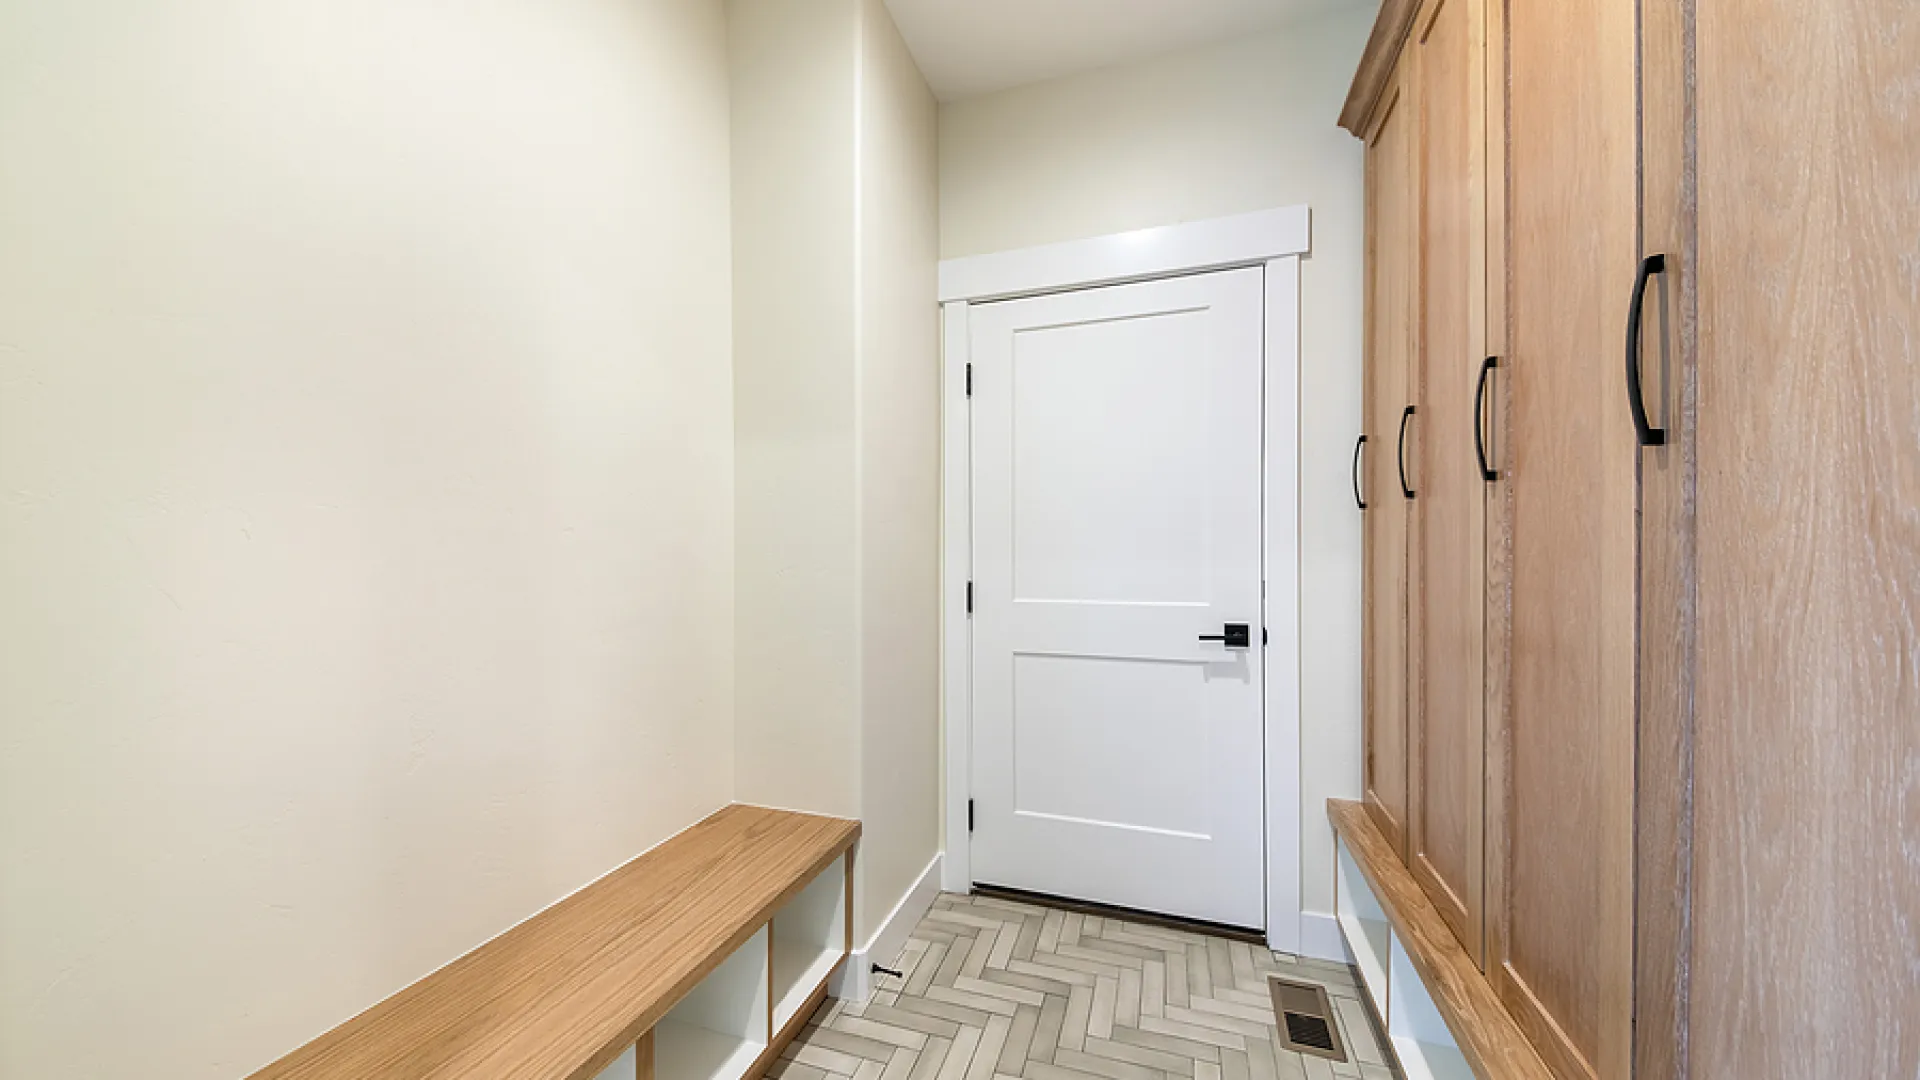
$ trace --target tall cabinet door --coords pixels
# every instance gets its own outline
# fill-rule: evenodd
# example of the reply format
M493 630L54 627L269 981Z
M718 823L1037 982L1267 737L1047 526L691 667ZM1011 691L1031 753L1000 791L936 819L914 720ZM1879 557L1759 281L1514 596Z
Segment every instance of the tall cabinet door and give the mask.
M1563 1078L1628 1076L1632 1029L1636 441L1620 379L1625 337L1622 302L1637 265L1635 6L1633 0L1505 0L1507 176L1508 459L1503 481L1509 537L1510 639L1503 730L1495 733L1495 783L1503 785L1489 856L1491 932L1487 971L1495 990L1552 1069Z
M1367 152L1368 252L1368 312L1364 395L1367 436L1363 478L1366 496L1364 592L1365 632L1365 804L1384 834L1404 856L1408 803L1407 560L1408 502L1404 495L1401 446L1414 344L1418 135L1413 104L1405 81L1398 73L1378 108Z
M1692 738L1691 921L1685 1042L1690 1077L1920 1077L1920 257L1920 12L1910 0L1698 0L1693 9L1694 250L1668 267L1678 271L1699 336L1679 351L1696 365L1672 424L1696 463ZM1658 356L1657 288L1649 293L1645 349ZM1661 392L1659 365L1648 364L1643 380L1650 399ZM1663 467L1659 450L1642 458L1649 475Z
M1485 484L1481 463L1477 393L1485 351L1485 176L1480 34L1482 0L1432 0L1414 24L1411 51L1421 102L1420 324L1418 412L1409 453L1419 461L1410 600L1415 682L1411 707L1409 868L1465 948L1476 958L1481 955L1484 809L1484 710Z

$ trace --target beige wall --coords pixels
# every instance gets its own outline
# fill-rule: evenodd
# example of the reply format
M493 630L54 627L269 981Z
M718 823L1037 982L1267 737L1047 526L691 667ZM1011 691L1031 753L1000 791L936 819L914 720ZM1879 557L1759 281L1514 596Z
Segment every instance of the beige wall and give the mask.
M938 849L939 430L938 222L937 105L880 0L862 0L860 348L859 352L862 749L863 819L858 927L863 943L923 872Z
M515 923L728 801L732 791L732 461L726 43L719 7L702 0L504 0L478 5L406 0L69 0L0 6L0 567L0 1076L229 1078L246 1073Z
M1358 795L1360 751L1360 522L1349 491L1350 452L1362 418L1360 372L1363 229L1362 148L1333 125L1372 20L1363 7L1300 22L1275 33L945 105L940 113L941 255L949 258L1303 203L1313 212L1313 252L1302 265L1301 500L1303 902L1308 911L1332 910L1332 850L1323 801Z
M866 824L856 868L856 943L863 945L933 856L937 841L937 719L938 337L934 288L937 253L936 105L879 0L728 0L733 100L737 486L737 776L742 800L856 817Z
M736 488L736 776L742 801L854 817L860 814L856 416L856 70L859 20L856 0L727 0L732 100Z

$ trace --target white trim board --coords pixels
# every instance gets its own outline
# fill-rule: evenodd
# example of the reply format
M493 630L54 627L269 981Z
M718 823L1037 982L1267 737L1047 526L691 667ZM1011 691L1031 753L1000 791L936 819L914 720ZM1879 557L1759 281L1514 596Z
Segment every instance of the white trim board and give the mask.
M982 301L1233 267L1258 265L1273 259L1307 254L1310 250L1310 211L1306 205L1296 206L983 255L943 260L939 266L938 301Z
M1300 953L1301 869L1300 615L1299 487L1299 256L1268 260L1265 273L1264 461L1263 532L1264 628L1269 640L1263 652L1265 755L1267 934L1269 948L1288 953Z
M971 436L967 373L970 351L968 305L962 301L943 304L943 394L942 574L941 595L945 828L943 889L965 895L972 887L968 819L971 711L971 630L965 601L971 572Z
M1296 955L1308 958L1352 965L1354 960L1335 915L1321 912L1301 912L1298 924L1299 948L1291 951Z
M971 629L965 594L972 573L971 418L966 375L970 352L968 303L1243 266L1263 266L1266 277L1264 444L1264 575L1266 582L1265 729L1266 928L1269 946L1281 952L1346 961L1344 942L1332 916L1301 912L1301 838L1299 708L1299 381L1300 359L1299 257L1310 247L1310 211L1305 205L1004 253L944 261L939 271L943 310L942 445L942 648L945 845L942 881L946 892L967 893L972 885L967 807L971 772Z
M941 891L943 856L937 852L923 872L875 930L867 944L851 953L828 991L832 997L862 1002L868 1000L874 987L873 962L894 967L912 932L926 914Z

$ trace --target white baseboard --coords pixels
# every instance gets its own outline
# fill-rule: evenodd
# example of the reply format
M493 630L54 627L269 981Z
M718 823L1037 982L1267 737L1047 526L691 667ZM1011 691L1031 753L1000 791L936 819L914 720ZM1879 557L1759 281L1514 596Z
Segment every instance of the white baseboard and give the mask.
M1333 914L1309 911L1300 913L1300 955L1309 958L1349 964L1354 963L1337 920Z
M871 966L874 962L893 967L913 930L930 909L941 890L942 856L937 853L919 878L900 899L866 944L853 952L828 991L835 998L865 1002L870 995L873 984Z

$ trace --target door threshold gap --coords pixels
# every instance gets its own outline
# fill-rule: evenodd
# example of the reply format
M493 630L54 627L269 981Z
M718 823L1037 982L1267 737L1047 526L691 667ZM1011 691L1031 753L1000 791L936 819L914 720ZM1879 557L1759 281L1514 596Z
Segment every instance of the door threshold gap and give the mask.
M1188 918L1008 887L976 883L971 890L974 895L1053 908L1076 913L1104 918L1113 918L1185 932L1236 940L1266 948L1266 937L1264 931Z

